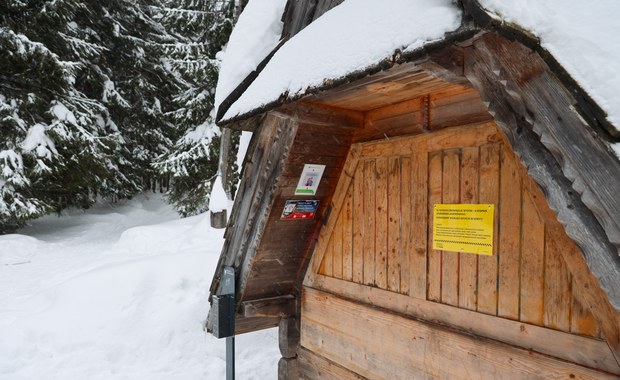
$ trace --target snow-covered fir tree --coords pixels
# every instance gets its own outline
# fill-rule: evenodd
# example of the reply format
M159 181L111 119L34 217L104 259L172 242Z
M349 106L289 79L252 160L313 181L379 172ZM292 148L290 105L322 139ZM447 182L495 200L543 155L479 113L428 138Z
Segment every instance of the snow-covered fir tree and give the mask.
M0 5L0 169L0 232L5 232L21 225L25 220L72 205L87 207L104 178L114 177L117 166L112 152L121 142L104 104L96 98L91 98L79 87L89 87L91 80L83 75L94 67L93 61L106 49L96 41L89 41L92 20L87 8L82 2L73 0L55 0L38 5L14 0L7 0Z
M167 0L159 7L153 7L154 15L166 28L169 33L177 38L177 42L166 45L166 62L183 84L183 88L174 97L176 108L168 114L175 125L183 134L176 142L170 153L161 156L155 165L162 173L172 175L171 187L168 193L169 199L182 215L192 215L206 210L208 206L208 198L218 169L219 137L220 133L214 122L214 90L217 82L218 68L217 54L227 42L233 23L234 1L210 0Z
M111 0L105 1L52 0L33 2L7 0L0 2L0 233L15 229L29 219L70 206L89 207L99 195L114 200L130 197L139 192L155 187L158 182L173 177L173 185L168 196L182 214L188 215L205 210L211 185L217 170L219 132L213 121L213 93L217 79L218 63L216 56L224 45L232 28L233 3L220 0Z

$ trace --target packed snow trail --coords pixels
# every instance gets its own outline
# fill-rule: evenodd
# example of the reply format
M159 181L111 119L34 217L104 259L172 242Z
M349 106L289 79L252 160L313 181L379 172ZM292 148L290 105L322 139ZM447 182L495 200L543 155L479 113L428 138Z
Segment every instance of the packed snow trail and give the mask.
M221 379L225 377L225 343L200 330L208 311L208 290L223 241L223 230L210 229L208 214L182 219L157 196L139 197L118 207L99 205L86 212L70 211L61 217L49 216L37 220L16 234L0 236L0 380L75 379ZM269 330L237 337L237 379L276 379L279 355L276 330Z

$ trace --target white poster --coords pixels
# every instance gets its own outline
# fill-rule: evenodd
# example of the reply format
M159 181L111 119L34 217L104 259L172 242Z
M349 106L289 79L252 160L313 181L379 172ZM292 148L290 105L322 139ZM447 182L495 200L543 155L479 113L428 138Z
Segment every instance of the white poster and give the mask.
M324 171L326 165L306 164L305 163L303 171L298 183L295 193L297 195L316 195L318 187Z

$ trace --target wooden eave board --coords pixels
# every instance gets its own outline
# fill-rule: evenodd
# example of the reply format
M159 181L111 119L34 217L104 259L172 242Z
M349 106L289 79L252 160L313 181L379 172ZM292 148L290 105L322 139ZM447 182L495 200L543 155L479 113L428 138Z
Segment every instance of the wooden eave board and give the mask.
M463 89L465 87L446 82L439 78L431 75L413 63L407 63L395 67L389 70L383 71L359 80L322 93L305 97L303 101L327 105L339 108L365 112L385 106L416 98L427 94L450 90L456 87Z

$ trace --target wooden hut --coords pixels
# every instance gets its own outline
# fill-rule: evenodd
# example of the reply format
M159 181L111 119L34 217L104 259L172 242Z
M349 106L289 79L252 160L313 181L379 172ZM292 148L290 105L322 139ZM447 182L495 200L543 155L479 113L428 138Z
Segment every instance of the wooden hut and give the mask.
M219 294L222 267L233 266L236 272L236 330L238 334L279 325L282 358L279 364L279 378L329 379L362 378L422 379L615 378L620 377L620 162L609 147L620 135L603 111L535 37L516 24L506 24L472 0L453 5L461 15L460 27L419 48L396 53L360 70L325 81L299 94L286 94L232 117L224 115L258 80L278 54L271 56L229 97L220 110L221 126L255 131L243 168L243 176L225 236L226 240L211 289L212 295ZM292 36L280 51L313 26L312 21L341 1L290 1L284 15L284 35ZM443 206L466 219L476 219L475 208L493 208L490 227L482 227L466 222L449 231L440 224L437 208ZM299 194L300 177L308 164L325 166L314 194ZM289 218L284 206L310 200L319 200L297 218ZM336 13L347 1L322 16ZM476 230L487 238L477 241Z

